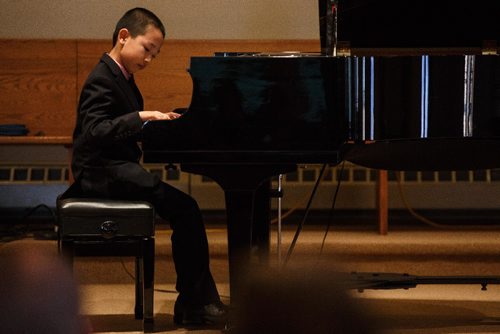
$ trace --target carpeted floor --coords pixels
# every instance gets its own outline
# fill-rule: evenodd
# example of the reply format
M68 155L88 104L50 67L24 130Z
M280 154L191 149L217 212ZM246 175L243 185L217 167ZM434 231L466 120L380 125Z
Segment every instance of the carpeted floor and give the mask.
M318 227L306 227L301 234L289 263L291 267L306 266L332 267L346 273L356 272L409 274L421 277L436 276L500 276L500 230L485 231L473 230L436 230L429 228L406 228L392 229L387 236L378 235L372 228L340 228L330 231L323 246L323 230ZM491 284L486 291L482 291L480 284L419 284L415 288L378 290L367 289L362 292L349 290L353 300L366 315L370 322L368 327L375 333L500 333L500 285ZM142 331L141 322L134 319L133 314L134 299L133 258L77 258L73 271L80 287L82 313L88 318L95 333L133 333ZM219 328L189 329L175 327L172 320L173 306L176 297L174 268L171 260L170 243L170 230L164 227L158 227L156 239L155 308L155 333L220 333ZM226 232L224 226L211 226L208 230L211 255L211 268L224 301L229 302ZM41 241L27 238L1 244L0 254L20 248L44 248L56 251L56 241ZM283 259L293 237L294 229L288 226L283 233L283 246L281 251ZM277 266L276 232L272 232L271 263ZM276 308L276 315L282 312Z

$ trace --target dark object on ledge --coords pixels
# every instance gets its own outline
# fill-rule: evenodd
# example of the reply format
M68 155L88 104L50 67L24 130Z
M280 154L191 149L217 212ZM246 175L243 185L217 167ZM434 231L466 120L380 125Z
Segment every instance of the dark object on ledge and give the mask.
M0 136L23 136L27 135L29 131L24 124L0 124Z

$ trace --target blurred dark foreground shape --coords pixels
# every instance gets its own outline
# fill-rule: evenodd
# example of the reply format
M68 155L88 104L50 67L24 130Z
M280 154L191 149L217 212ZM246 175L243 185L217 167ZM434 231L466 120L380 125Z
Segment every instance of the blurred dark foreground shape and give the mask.
M71 272L62 259L54 253L50 253L42 249L28 248L14 248L0 253L0 309L0 333L27 333L50 334L81 334L90 332L90 326L85 319L80 316L78 287L74 280Z
M302 265L291 268L280 269L282 270L266 268L249 275L246 288L238 299L240 304L235 311L234 328L231 333L243 334L266 333L308 334L360 334L375 333L376 325L367 312L357 304L357 300L350 296L347 284L341 280L333 270L306 265Z

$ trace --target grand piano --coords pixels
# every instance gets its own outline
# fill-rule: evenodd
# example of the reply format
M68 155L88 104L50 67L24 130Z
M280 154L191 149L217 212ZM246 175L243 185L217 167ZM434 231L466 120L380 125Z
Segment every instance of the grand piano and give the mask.
M174 121L147 123L144 127L143 141L144 163L180 163L182 171L209 176L221 186L225 194L227 217L231 297L236 296L246 270L250 269L252 248L258 245L265 250L269 231L269 181L273 176L295 170L297 164L316 163L335 165L345 160L372 168L396 170L450 170L500 167L500 59L496 54L500 31L500 21L496 18L500 5L493 1L480 0L469 6L458 6L452 1L423 0L417 3L395 0L319 0L321 53L231 53L221 52L209 57L192 57L189 70L193 83L192 101L182 117Z

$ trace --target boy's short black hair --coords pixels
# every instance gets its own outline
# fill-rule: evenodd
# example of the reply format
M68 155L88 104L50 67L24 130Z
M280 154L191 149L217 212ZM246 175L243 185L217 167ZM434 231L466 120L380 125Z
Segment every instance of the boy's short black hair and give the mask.
M164 26L160 19L152 12L144 8L137 7L129 10L124 14L118 22L116 26L115 30L113 34L113 47L116 43L118 38L118 34L121 29L126 28L133 37L144 34L148 26L152 25L157 28L161 31L164 38L166 34Z

